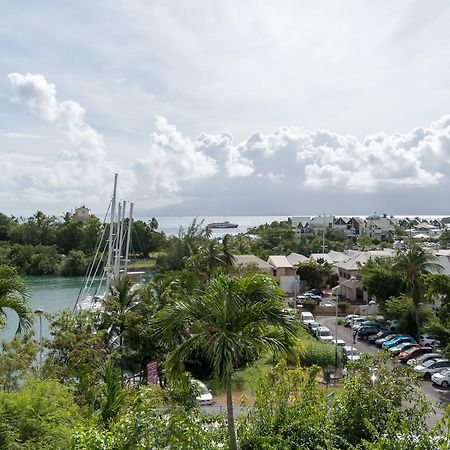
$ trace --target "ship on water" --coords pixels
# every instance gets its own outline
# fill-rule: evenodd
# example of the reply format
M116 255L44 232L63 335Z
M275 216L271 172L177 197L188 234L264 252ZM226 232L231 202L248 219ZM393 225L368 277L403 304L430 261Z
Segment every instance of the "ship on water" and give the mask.
M229 222L230 221L226 221L224 222L214 222L207 225L207 228L214 229L220 229L233 228L237 228L238 226L238 224L234 224Z

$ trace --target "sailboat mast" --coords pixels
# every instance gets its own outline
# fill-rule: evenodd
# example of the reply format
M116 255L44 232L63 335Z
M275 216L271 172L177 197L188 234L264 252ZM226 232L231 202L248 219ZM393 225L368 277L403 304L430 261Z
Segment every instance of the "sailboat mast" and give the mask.
M120 266L122 251L122 245L124 237L125 231L125 221L126 203L128 203L124 200L122 204L122 213L120 223L119 241L118 243L117 264L117 273L119 276L120 270Z
M109 287L111 279L111 270L113 246L113 231L114 225L116 204L116 200L117 184L118 174L114 174L114 184L112 201L111 206L111 217L109 233L108 254L106 272L107 270L106 283L106 297L109 292Z
M127 274L127 270L129 254L131 236L133 216L133 208L134 204L132 201L130 204L129 220L128 225L127 240L126 247L125 264L124 271L125 277Z

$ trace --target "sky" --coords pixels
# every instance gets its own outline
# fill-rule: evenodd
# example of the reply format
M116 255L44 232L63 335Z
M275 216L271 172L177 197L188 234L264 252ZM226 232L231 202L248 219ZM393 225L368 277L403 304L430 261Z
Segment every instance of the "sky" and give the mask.
M96 212L105 211L112 191L113 173L119 173L119 197L134 201L139 214L148 216L370 214L450 214L450 3L446 0L419 1L413 0L281 1L245 0L209 1L80 0L76 2L0 0L0 211L22 217L39 210L58 215L84 204Z

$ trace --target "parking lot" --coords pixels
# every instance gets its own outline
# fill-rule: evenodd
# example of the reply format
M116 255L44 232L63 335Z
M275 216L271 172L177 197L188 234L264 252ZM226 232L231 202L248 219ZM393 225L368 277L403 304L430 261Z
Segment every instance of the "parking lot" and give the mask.
M422 384L422 389L427 398L434 404L436 411L430 422L432 424L442 417L445 409L450 403L450 389L445 389L434 387L430 381L424 381ZM335 338L344 340L348 345L352 345L353 338L351 330L342 325L338 325L336 334L336 320L334 316L320 316L315 318L320 324L329 328ZM361 353L377 353L379 350L376 346L365 341L357 340L355 344L353 344ZM400 364L397 360L397 358L393 358L393 364Z

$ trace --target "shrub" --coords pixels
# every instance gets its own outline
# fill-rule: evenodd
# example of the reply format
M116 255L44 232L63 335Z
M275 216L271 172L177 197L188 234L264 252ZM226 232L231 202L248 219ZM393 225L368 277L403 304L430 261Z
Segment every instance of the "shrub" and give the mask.
M335 363L335 347L327 343L313 342L304 342L304 349L300 355L300 361L303 366L308 366L316 365L325 368L329 366L333 366ZM338 351L338 363L342 362L342 357L341 352Z
M338 308L340 312L341 313L345 313L347 312L349 307L349 303L347 302L338 302Z
M75 404L72 391L58 382L47 380L29 379L17 392L11 392L0 391L0 448L17 449L60 449L68 447L70 438L74 429L82 424L79 407Z
M315 309L317 305L315 300L305 300L302 305L304 306L302 307L308 311L313 312L314 312Z

